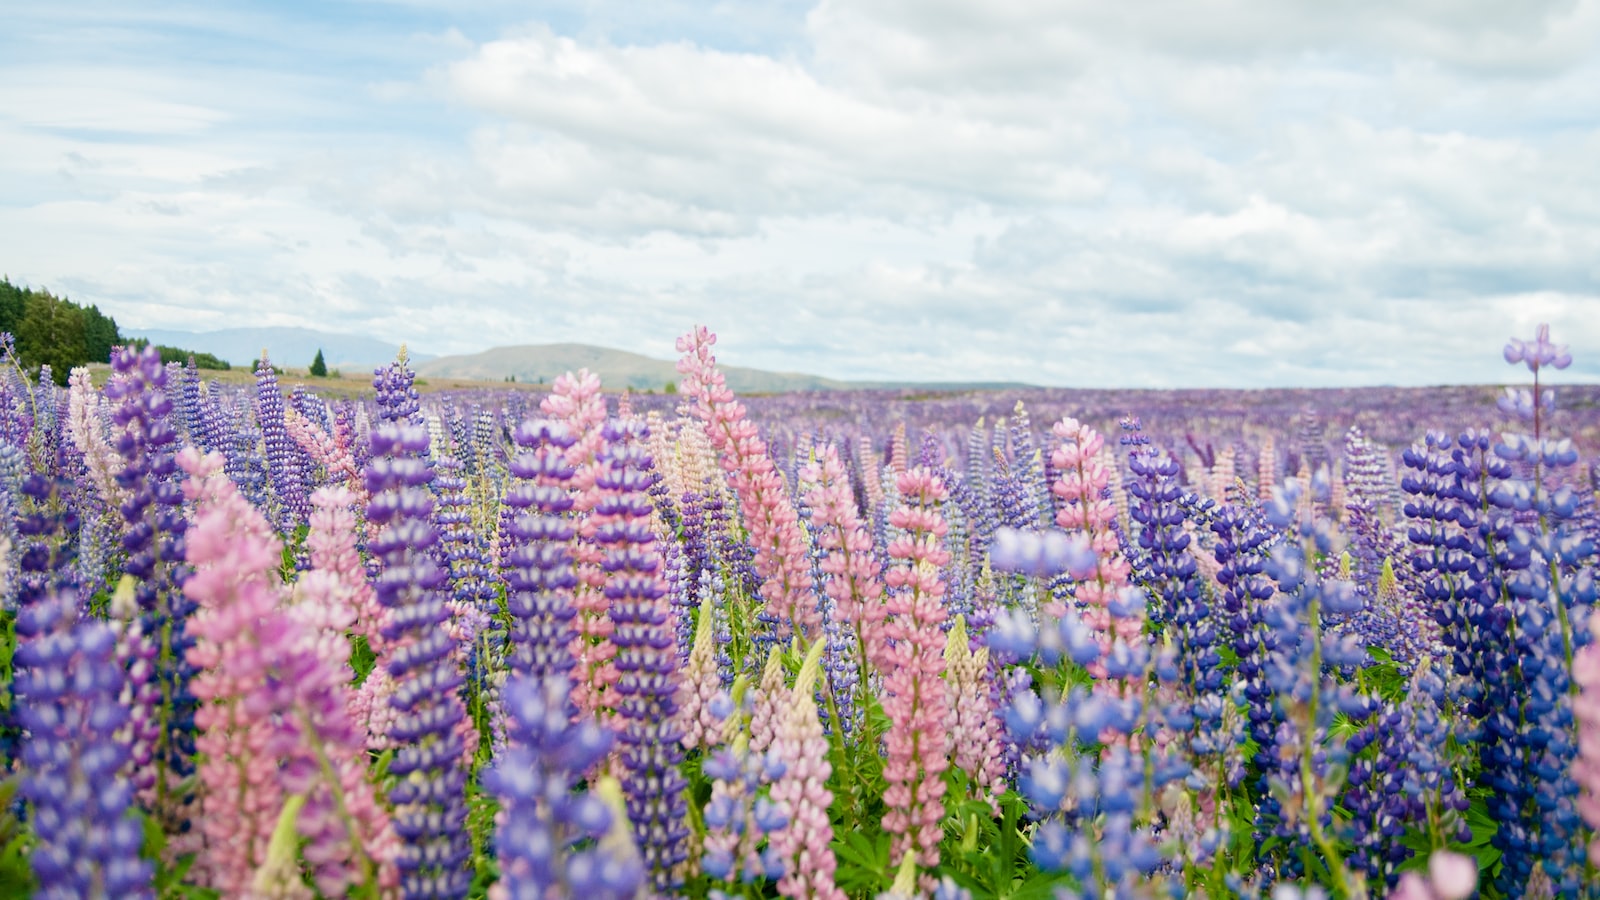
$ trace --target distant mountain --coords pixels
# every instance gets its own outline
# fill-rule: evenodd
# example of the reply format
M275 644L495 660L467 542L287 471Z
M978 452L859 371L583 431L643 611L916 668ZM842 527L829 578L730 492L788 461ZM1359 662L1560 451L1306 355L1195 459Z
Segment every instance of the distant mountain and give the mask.
M286 327L237 328L203 332L173 330L122 328L124 336L146 338L152 343L212 354L237 367L246 367L265 350L274 364L299 368L308 367L320 348L328 368L358 371L377 367L394 359L399 349L397 345L362 336L323 332L310 329ZM432 359L432 355L408 352L413 363Z
M659 390L682 379L673 362L618 350L577 343L497 347L476 354L438 357L417 367L419 376L504 381L510 376L523 383L550 383L563 373L585 368L600 375L606 387ZM733 366L719 366L732 390L743 393L768 393L886 388L914 388L956 390L1028 387L1017 383L979 383L850 382L806 374L776 372Z

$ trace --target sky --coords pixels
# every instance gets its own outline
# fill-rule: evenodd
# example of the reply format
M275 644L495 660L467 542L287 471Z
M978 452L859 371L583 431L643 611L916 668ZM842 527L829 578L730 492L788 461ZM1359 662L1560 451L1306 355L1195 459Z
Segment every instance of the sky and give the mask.
M209 329L280 324L363 334L443 355L517 343L587 342L671 359L674 339L698 322L719 333L719 359L731 364L872 380L1003 380L1062 386L1245 387L1508 382L1520 378L1499 356L1508 336L1530 337L1542 321L1575 357L1565 381L1600 379L1600 0L967 0L820 0L809 2L338 0L248 3L87 1L16 6L0 34L0 269L12 280L99 305L125 327Z

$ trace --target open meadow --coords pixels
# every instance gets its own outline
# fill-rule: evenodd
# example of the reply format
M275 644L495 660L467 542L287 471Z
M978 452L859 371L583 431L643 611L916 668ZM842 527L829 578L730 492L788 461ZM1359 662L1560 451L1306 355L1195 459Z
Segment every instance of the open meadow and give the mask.
M1512 388L1220 391L820 392L739 398L726 388L705 328L681 337L677 394L609 393L586 371L541 388L418 384L403 358L365 379L202 373L121 349L104 379L78 368L66 389L0 374L5 584L4 818L0 878L8 895L227 897L1361 897L1600 896L1591 849L1600 816L1600 650L1594 639L1598 388L1541 385L1570 358L1545 332L1504 350L1531 378Z

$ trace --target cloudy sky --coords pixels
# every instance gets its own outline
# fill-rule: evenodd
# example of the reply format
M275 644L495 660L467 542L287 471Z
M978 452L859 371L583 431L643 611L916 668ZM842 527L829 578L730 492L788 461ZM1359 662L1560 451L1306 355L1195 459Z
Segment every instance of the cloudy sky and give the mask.
M1600 379L1600 0L1058 0L820 0L809 2L334 0L248 3L88 1L15 6L0 37L0 267L11 279L96 303L126 326L199 330L246 325L295 325L371 335L442 355L513 343L583 341L671 358L673 338L698 321L721 333L720 357L729 363L873 379L1005 379L1066 386L1242 386L1491 382L1517 377L1498 357L1505 339L1546 321L1577 358L1567 380Z

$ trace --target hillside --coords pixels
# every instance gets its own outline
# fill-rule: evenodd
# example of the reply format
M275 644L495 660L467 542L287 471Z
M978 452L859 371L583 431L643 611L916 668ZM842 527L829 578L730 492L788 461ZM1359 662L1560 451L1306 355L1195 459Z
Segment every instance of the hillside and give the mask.
M624 351L577 343L498 347L475 354L439 357L416 367L423 377L443 377L502 382L513 376L518 383L549 383L564 372L586 368L600 375L607 389L660 390L681 380L673 362ZM777 372L726 365L720 366L731 389L740 393L771 393L886 388L964 389L1021 387L1025 385L975 382L955 383L857 382L837 380L809 374Z

